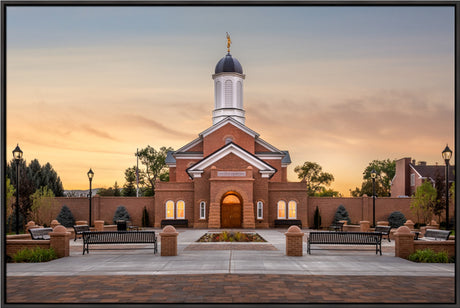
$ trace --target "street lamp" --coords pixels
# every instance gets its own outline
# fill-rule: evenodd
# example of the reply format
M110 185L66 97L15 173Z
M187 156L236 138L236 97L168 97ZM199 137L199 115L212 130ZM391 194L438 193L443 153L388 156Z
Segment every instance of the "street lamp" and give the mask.
M91 183L92 185L92 179L94 175L94 172L90 169L87 174L88 178L89 178L90 190L89 195L88 193L89 203L89 221L88 223L90 227L91 225L91 215L92 211L91 208L92 192L92 188Z
M446 185L446 229L449 230L449 179L448 181L449 175L449 162L451 158L452 154L452 152L448 146L447 144L446 146L442 153L442 156L445 161L446 167L445 171Z
M374 168L371 172L371 176L373 185L372 184L373 190L373 222L373 227L375 227L375 184L376 172Z
M17 147L13 150L13 156L16 163L16 169L17 173L16 180L17 187L15 188L17 189L16 194L16 234L19 234L19 163L22 158L23 154L22 150L19 147L17 143Z

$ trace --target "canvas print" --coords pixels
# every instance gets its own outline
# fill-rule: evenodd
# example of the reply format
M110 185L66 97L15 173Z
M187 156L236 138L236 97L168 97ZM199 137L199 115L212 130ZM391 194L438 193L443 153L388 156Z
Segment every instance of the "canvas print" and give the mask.
M455 207L455 6L301 5L294 6L158 5L132 6L10 5L3 3L5 34L3 38L6 151L4 175L5 286L3 303L65 304L202 303L303 303L455 304Z

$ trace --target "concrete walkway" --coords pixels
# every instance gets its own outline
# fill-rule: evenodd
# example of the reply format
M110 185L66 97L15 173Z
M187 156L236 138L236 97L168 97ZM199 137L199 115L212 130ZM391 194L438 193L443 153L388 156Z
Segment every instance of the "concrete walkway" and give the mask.
M256 230L268 242L263 244L257 243L195 243L207 230L183 230L179 229L178 246L178 256L161 257L159 253L154 255L152 249L135 250L123 245L124 250L90 250L89 254L82 255L82 240L71 241L71 256L44 263L7 264L6 303L86 303L291 303L429 303L434 304L455 302L455 264L421 264L394 257L394 242L382 242L383 256L377 255L371 246L368 251L352 250L359 247L340 246L338 250L313 250L311 255L306 254L306 242L303 257L286 257L284 230Z
M161 257L159 253L154 255L152 249L90 250L89 254L82 255L82 240L71 241L71 256L44 263L7 263L7 276L99 275L128 275L209 274L284 274L307 275L362 275L385 276L435 276L454 277L455 264L441 264L417 263L394 257L394 242L382 241L383 256L376 255L371 245L367 250L354 250L342 245L342 249L330 250L335 246L328 246L323 249L313 250L311 255L307 255L305 242L303 257L289 257L285 255L285 240L284 231L274 230L256 230L268 242L264 244L257 244L259 250L240 250L239 245L244 249L249 249L252 244L242 243L232 243L229 250L228 244L220 243L195 243L207 230L179 230L178 243L178 256L170 257ZM201 250L189 249L198 245L206 248ZM220 245L226 245L225 250L221 250ZM120 245L115 248L124 248ZM268 250L273 247L277 250ZM363 247L354 247L359 249Z

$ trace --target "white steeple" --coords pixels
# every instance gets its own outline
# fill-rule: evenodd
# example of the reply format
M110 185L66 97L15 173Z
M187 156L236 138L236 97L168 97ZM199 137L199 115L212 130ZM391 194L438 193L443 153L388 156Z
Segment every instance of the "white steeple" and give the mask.
M230 37L227 32L227 45L228 51L227 55L218 62L215 69L215 73L212 77L214 81L215 95L215 108L213 111L213 125L229 116L241 123L245 125L245 112L243 108L243 81L245 78L241 65L237 59L232 57L230 53Z

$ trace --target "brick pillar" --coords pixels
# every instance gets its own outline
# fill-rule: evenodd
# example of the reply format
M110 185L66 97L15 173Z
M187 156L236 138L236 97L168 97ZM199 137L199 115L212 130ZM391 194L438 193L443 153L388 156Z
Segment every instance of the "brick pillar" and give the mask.
M53 248L59 258L61 257L65 257L69 256L69 242L71 233L67 231L67 230L64 226L60 225L59 225L54 228L52 232L49 233L50 237L50 248Z
M343 223L344 226L347 225L348 221L346 220L339 220L339 222Z
M88 225L88 222L85 220L79 220L81 221L76 221L76 223L74 224L79 225Z
M221 227L220 214L220 204L215 202L211 202L210 205L209 215L208 228L219 228Z
M435 229L439 229L439 225L435 220L431 220L430 225L431 226Z
M360 221L360 232L368 232L370 228L370 222L368 221Z
M244 203L243 206L243 220L242 227L245 228L255 228L255 227L254 206L252 202L250 203Z
M177 256L177 237L179 233L175 231L177 230L172 226L171 225L167 225L159 235L160 235L161 243L161 256Z
M411 233L410 229L406 226L402 226L398 228L394 234L395 242L395 257L399 257L401 258L408 259L409 255L413 253L414 253L414 234Z
M54 229L56 226L60 225L60 223L56 220L52 220L50 224L50 227Z
M404 223L404 226L407 226L410 230L414 230L414 225L416 225L412 222L414 221L408 220Z
M102 220L95 220L94 222L95 230L98 231L104 231L104 221Z
M302 256L303 254L303 238L304 234L299 227L295 226L291 226L287 231L285 234L286 238L286 255L289 256Z

